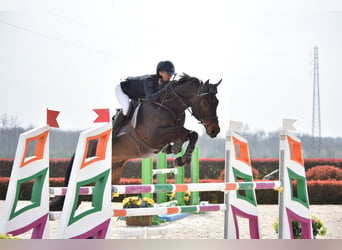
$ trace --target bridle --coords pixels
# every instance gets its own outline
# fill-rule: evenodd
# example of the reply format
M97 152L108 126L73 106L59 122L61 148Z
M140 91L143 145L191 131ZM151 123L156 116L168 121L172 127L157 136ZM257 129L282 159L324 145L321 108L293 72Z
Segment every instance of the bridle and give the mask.
M209 88L209 91L207 92L201 93L202 89L204 85L201 85L199 89L198 95L196 97L191 105L192 109L192 111L191 115L192 115L198 120L200 124L204 124L205 126L205 121L212 120L218 121L218 117L217 115L213 116L204 116L202 112L201 113L200 105L201 99L205 96L210 95L215 96L217 93L217 89L215 88Z
M198 120L200 124L206 125L204 121L213 120L218 120L218 119L217 115L213 116L204 116L201 111L200 106L201 99L205 96L209 95L213 95L214 97L217 93L217 89L216 86L210 86L208 92L206 92L202 93L202 91L204 84L201 83L200 87L199 87L197 95L194 99L190 105L189 105L184 101L182 97L178 95L178 93L173 89L175 88L169 88L169 89L173 94L182 104L189 112L192 116L193 116ZM189 106L190 107L192 108L190 110Z

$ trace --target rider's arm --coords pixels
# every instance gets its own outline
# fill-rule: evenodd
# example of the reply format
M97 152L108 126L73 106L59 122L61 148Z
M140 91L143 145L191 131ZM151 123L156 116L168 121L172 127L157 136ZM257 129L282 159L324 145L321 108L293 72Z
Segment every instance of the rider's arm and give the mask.
M158 91L154 93L153 91L153 87L154 81L153 83L153 78L147 78L144 82L144 88L147 100L150 101L155 101L157 100L166 92L167 88L165 88L165 87Z

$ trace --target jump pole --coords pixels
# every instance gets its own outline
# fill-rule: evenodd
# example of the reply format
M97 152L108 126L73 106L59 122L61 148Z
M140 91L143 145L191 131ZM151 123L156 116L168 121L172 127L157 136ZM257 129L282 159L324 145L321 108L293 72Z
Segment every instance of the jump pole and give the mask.
M142 169L141 167L142 184L153 184L153 176L157 174L157 183L166 184L167 182L167 173L173 173L175 177L175 183L179 184L184 183L184 167L178 167L170 169L167 168L167 159L165 153L159 153L157 163L157 169L153 169L153 157L142 159ZM157 202L158 204L167 202L167 197L166 193L157 193ZM176 198L179 205L184 205L184 193L177 193ZM144 197L153 198L153 193L142 193L141 195ZM176 156L182 156L182 151Z
M308 198L302 150L300 140L285 129L280 134L280 181L254 182L215 183L171 184L147 185L126 185L112 186L112 190L117 193L154 192L183 192L188 191L192 192L221 190L220 191L226 192L230 190L236 190L277 189L282 186L284 193L280 192L279 221L279 238L293 238L291 221L294 220L301 223L303 238L312 238L312 232ZM186 206L167 208L118 209L116 209L110 213L105 208L106 218L114 212L114 216L129 216L155 214L163 214L187 213L204 211L208 212L213 211L229 211L229 206L225 199L225 204ZM35 165L43 162L48 161L47 147L48 143L48 131L43 130L43 135L39 134L34 136L30 135L28 140L24 143L18 143L18 145L28 145L31 139L38 140L37 143L39 150L35 150L34 157L27 156L25 147L18 147L16 155L17 162L21 162L20 167L24 169L31 174L33 173L27 167L31 164ZM85 183L96 179L88 176L86 181L78 182L79 194L93 193L97 196L107 197L106 192L101 192L108 189L108 181L105 188L99 190L97 184L95 187L84 189L80 186ZM4 214L8 214L8 210L23 215L24 219L20 220L21 223L29 218L34 220L34 216L27 216L26 210L32 212L33 207L15 208L4 208ZM94 158L83 157L81 167L86 165L94 163L93 160L110 159L109 154L105 156L97 152ZM94 136L101 141L110 141L111 131L107 130L105 134L95 135L94 134L87 138L87 142L94 139ZM26 231L33 228L33 234L35 234L35 226L41 229L47 228L44 224L32 222L23 227ZM246 163L247 158L243 156L241 149L242 144L233 147L238 153L236 156ZM1 232L10 233L14 231L4 229L9 222L5 218L0 226ZM77 229L78 233L88 224L88 222L82 222ZM297 192L293 191L292 181L297 182ZM48 202L44 202L39 208L48 209ZM45 188L46 178L39 178L38 183L43 183ZM69 190L74 187L68 187L67 196L71 196L72 191ZM10 198L6 200L6 204L13 205ZM11 176L11 179L15 180L16 172L14 171ZM233 162L230 157L226 164L230 165ZM99 152L109 152L110 147L105 150L99 150ZM94 236L93 234L89 235L87 233L80 233L84 236ZM61 193L65 192L65 188L58 188ZM20 185L16 185L12 190L17 190ZM226 156L231 156L231 152L227 151ZM20 179L26 181L32 177ZM41 237L47 233L41 231ZM93 203L93 207L98 205L100 203ZM110 171L110 160L107 166ZM84 217L90 216L87 211ZM286 165L286 171L281 167ZM37 191L40 189L34 187L33 189ZM46 189L42 188L40 194ZM86 150L82 151L86 156ZM30 201L35 202L36 198ZM97 227L96 230L103 230ZM95 218L99 218L98 213ZM225 218L225 228L227 224ZM32 215L39 212L35 211ZM38 197L43 200L44 198Z
M175 174L175 181L178 185L184 183L184 167L167 168L167 155L164 153L159 153L158 155L156 169L153 169L153 162L152 158L142 159L142 184L153 184L153 178L152 176L157 175L157 184L167 184L167 174L171 173ZM190 167L190 173L191 183L199 183L199 149L196 145L192 155L192 159ZM199 192L192 192L191 195L190 205L197 205L200 203L200 199ZM166 203L168 199L166 193L157 193L156 200L158 204ZM176 199L179 205L185 205L184 197L184 193L176 193ZM145 193L141 195L152 198L151 194ZM176 157L183 156L183 150L182 150Z
M185 178L184 166L179 166L181 167L177 167L177 174L175 176L175 180L177 184L184 184L184 176ZM176 192L176 199L179 206L181 206L185 205L184 196L185 193L183 192ZM184 153L184 149L183 146L181 152L180 152L175 156L178 157L182 157Z
M157 165L157 169L167 169L167 159L166 154L162 153L159 153L158 156ZM157 198L156 200L158 204L165 203L168 201L168 198L166 193L159 193L161 194L157 194ZM167 173L159 173L161 174L157 174L157 183L167 183ZM178 172L176 171L173 173L175 174Z
M199 150L198 146L195 146L195 148L192 154L191 169L190 167L191 182L194 183L199 183ZM199 192L195 192L197 191L191 193L191 200L190 204L193 205L199 205L200 203L200 197Z
M141 170L142 182L143 186L145 184L152 184L153 182L153 173L152 175L153 167L153 158L151 157L149 158L143 158L141 161L142 166ZM142 197L145 197L153 199L153 193L141 193Z

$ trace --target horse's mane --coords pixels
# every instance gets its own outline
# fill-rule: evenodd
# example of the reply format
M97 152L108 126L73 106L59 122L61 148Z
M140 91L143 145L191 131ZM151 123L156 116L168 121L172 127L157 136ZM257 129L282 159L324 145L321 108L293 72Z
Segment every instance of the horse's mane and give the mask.
M183 84L184 82L191 81L195 81L200 82L200 80L198 78L190 76L185 73L181 73L183 74L181 75L179 81L178 79L178 84Z

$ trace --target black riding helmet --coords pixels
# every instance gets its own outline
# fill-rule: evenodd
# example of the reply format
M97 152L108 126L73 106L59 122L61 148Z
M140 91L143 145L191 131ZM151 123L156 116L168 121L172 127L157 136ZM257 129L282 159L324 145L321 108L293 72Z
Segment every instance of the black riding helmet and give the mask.
M170 61L162 61L158 63L156 71L157 71L157 75L159 71L162 70L170 74L171 75L175 74L175 68L172 62Z

